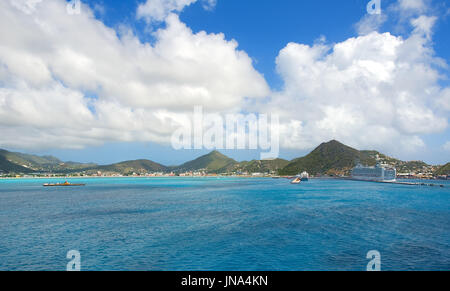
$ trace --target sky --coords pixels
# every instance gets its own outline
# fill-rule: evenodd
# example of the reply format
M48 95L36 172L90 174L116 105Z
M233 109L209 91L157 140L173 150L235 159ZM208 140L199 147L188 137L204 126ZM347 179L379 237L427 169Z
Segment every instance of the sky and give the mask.
M174 150L170 143L171 135L200 104L206 112L221 114L236 113L277 114L280 118L280 158L292 159L304 155L321 143L335 139L358 149L374 149L403 160L423 160L432 164L444 164L450 160L450 71L450 5L444 0L381 0L381 14L369 15L366 7L369 0L330 1L253 0L87 0L82 2L79 12L68 9L66 0L6 0L0 2L0 148L30 153L54 155L63 160L104 164L133 159L146 158L168 165L175 165L203 154L210 150ZM222 152L238 160L259 159L259 150L227 150Z

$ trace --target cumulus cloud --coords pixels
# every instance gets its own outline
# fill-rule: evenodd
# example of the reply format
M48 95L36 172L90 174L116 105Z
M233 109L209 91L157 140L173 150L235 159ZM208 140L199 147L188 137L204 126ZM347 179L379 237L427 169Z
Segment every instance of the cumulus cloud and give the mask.
M116 30L106 27L86 5L79 15L67 15L64 0L51 0L27 2L0 1L0 147L25 148L80 148L112 141L149 141L168 144L172 134L180 124L186 124L194 106L202 105L206 113L228 113L245 112L278 113L281 122L279 130L282 148L309 149L326 140L336 139L358 148L374 148L396 154L400 151L416 150L426 147L421 135L441 132L447 128L450 109L450 88L439 86L439 68L446 68L446 63L434 55L431 38L436 17L420 14L422 1L399 1L398 7L416 12L408 20L412 28L408 36L404 37L368 30L358 36L330 45L323 38L312 45L289 43L280 51L276 61L276 68L284 82L284 89L272 93L263 76L254 69L251 58L243 51L239 50L237 41L227 40L223 34L194 33L175 14L196 0L148 1L139 7L150 21L165 21L165 27L154 32L154 44L144 43L127 29ZM214 5L215 1L202 2Z
M31 14L26 13L11 1L0 1L0 126L2 130L0 146L21 148L42 147L78 147L110 141L145 141L168 142L171 134L179 121L177 114L191 112L193 107L200 104L208 111L238 111L246 101L268 96L270 91L262 75L253 68L251 58L244 52L237 49L238 42L226 40L223 34L194 33L174 14L167 15L166 28L155 31L155 44L142 43L133 33L125 31L120 35L96 19L89 7L83 5L81 14L69 16L66 12L66 2L62 0L46 0L34 6Z
M419 135L444 131L447 126L447 116L436 111L431 103L443 94L438 84L440 76L433 64L441 62L435 60L426 38L415 30L407 40L388 33L373 32L367 35L351 38L333 45L317 44L312 46L290 42L277 57L277 69L285 83L284 89L274 94L268 106L278 112L284 121L281 128L284 147L307 149L325 140L334 138L360 148L370 148L387 149L390 153L399 148L413 150L426 146Z
M447 68L446 62L435 56L432 46L432 32L438 17L426 14L430 11L428 0L400 0L383 10L382 15L366 15L355 26L359 36L329 45L323 42L312 45L289 43L279 54L276 60L277 71L284 81L284 89L274 93L268 106L281 116L282 147L309 149L325 140L337 139L358 148L379 149L400 156L407 151L413 152L427 147L421 136L444 131L448 125L448 113L450 101L449 89L438 85L441 78L440 69ZM396 36L389 32L383 33L379 31L388 18L398 20L400 25L407 23L410 30L406 37Z

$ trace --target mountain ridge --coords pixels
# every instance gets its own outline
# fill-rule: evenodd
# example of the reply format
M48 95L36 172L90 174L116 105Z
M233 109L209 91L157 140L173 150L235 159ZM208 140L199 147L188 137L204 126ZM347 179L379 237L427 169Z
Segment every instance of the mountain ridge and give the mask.
M446 175L450 175L450 163L445 164L447 165L443 165L443 166L436 170L434 174L437 176Z
M339 171L347 172L359 162L369 166L374 165L377 160L369 158L369 155L363 154L359 151L343 144L335 140L333 140L326 143L323 143L306 156L295 159L279 172L283 175L294 175L304 171L306 171L313 175L323 174L330 175L340 174Z
M167 171L168 167L150 160L144 159L139 159L137 160L132 160L106 165L102 165L94 167L93 171L116 172L127 174L140 173L140 174L144 173L153 172L162 172Z
M179 173L200 171L213 174L232 173L238 174L247 173L263 173L285 175L294 175L306 171L313 175L348 175L351 169L359 162L368 166L372 166L379 162L395 166L401 172L419 171L432 167L421 161L415 161L405 162L385 155L377 151L371 150L357 150L338 141L333 140L320 145L307 155L289 161L284 159L244 161L239 162L217 151L214 151L178 166L168 166L146 159L132 160L106 165L100 165L92 163L86 163L64 162L52 156L38 156L7 151L0 149L0 173L21 173L25 174L42 172L47 173L57 173L61 174L80 173L91 175L98 172L122 174L126 175L161 172L166 173L170 172Z
M245 161L237 163L231 170L234 172L246 173L277 173L287 165L291 162L284 159L277 158L279 159L267 160L259 160Z
M209 172L215 173L219 173L223 171L228 171L231 167L237 163L234 159L232 159L217 151L213 151L210 153L176 167L171 169L177 172L205 170Z
M306 171L313 175L349 175L352 168L360 163L366 166L373 166L377 163L387 164L396 167L399 173L415 171L419 171L431 168L431 166L421 161L411 161L405 162L388 156L374 150L357 150L338 141L333 140L320 145L307 155L293 160L286 167L280 171L280 175L295 175L301 172Z

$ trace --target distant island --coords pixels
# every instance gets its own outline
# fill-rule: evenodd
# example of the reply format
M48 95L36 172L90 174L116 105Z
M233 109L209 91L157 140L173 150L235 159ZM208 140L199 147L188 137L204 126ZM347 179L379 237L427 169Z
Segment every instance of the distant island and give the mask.
M307 155L290 161L282 159L268 160L258 160L238 162L216 151L210 153L178 166L166 166L147 159L121 162L109 165L102 165L71 162L64 162L52 156L40 156L0 150L0 177L31 177L72 176L196 176L219 175L254 176L291 176L305 171L314 176L348 176L352 168L358 163L370 166L380 163L396 167L399 178L422 178L426 179L435 178L447 179L450 174L450 162L443 166L437 166L429 165L421 161L411 161L407 162L392 158L376 151L370 151L366 150L360 151L345 145L335 140L319 145L319 146Z

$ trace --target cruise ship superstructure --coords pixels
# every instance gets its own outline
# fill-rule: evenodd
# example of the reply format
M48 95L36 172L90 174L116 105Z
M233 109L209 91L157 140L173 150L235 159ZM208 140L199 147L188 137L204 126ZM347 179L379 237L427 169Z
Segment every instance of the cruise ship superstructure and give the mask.
M374 167L368 167L358 164L352 171L352 178L358 180L370 181L385 182L395 182L397 173L396 169L378 164Z

